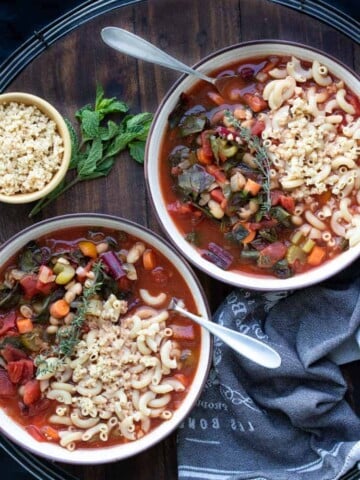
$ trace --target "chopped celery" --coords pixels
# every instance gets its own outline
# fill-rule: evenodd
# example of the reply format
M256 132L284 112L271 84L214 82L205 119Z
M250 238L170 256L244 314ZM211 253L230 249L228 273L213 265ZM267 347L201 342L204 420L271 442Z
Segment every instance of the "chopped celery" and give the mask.
M260 254L259 253L257 250L242 250L240 254L240 257L245 260L256 260L258 259Z
M315 242L311 239L309 238L303 243L301 247L304 252L308 254L308 252L309 254L315 245Z
M303 233L299 230L295 232L291 239L291 241L294 245L298 245L304 238Z
M298 261L303 264L306 262L307 257L305 253L299 246L295 245L291 245L288 249L286 256L286 259L289 265L293 265L296 261Z
M58 285L65 285L71 281L75 275L75 270L72 266L68 264L64 264L57 262L54 267L54 273L57 273L55 281Z
M233 157L237 152L238 150L238 146L236 145L232 145L227 147L222 147L220 150L221 153L227 158Z

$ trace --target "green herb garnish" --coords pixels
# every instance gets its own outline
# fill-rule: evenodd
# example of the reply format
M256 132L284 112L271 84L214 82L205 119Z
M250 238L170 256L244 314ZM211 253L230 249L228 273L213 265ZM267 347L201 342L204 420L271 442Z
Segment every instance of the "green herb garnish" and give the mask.
M60 357L70 357L72 354L75 347L79 340L82 327L86 319L86 315L89 307L89 302L101 287L101 283L99 279L102 269L102 264L99 262L94 264L92 272L96 275L94 281L88 286L84 286L82 294L79 300L79 304L74 318L69 326L60 328L57 334L58 345L56 348L57 352Z
M80 133L79 137L70 121L66 122L70 133L72 148L72 155L69 170L76 175L67 175L57 188L40 200L36 204L29 214L30 219L53 201L73 186L82 181L90 180L105 176L109 174L116 160L116 155L127 148L132 158L142 165L144 161L145 144L153 117L151 113L146 112L133 115L128 114L124 116L120 122L115 122L111 120L106 121L108 116L114 114L124 114L128 113L129 108L127 104L114 98L104 98L104 90L98 85L96 92L95 106L87 105L78 110L74 115L79 122Z
M241 139L245 141L250 149L253 150L255 161L263 177L263 189L265 193L265 198L261 206L264 211L268 212L271 208L270 185L270 165L271 163L265 148L263 147L259 138L257 135L252 135L250 130L242 126L240 122L234 117L231 111L225 110L224 117L229 125L233 126L237 131Z
M98 262L93 265L93 270L95 277L90 286L84 286L82 294L78 301L77 309L74 317L70 325L61 327L58 331L56 337L58 344L50 348L46 355L40 354L36 356L35 363L37 370L37 375L41 376L46 374L53 373L64 364L65 359L71 357L76 346L80 339L82 327L86 319L87 312L89 308L89 302L100 289L102 285L102 264Z

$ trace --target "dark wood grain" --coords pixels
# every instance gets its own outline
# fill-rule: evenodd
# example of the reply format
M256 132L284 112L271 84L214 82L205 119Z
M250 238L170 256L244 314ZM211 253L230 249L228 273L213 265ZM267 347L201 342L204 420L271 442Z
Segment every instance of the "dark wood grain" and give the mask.
M103 26L114 25L133 31L146 38L188 64L192 64L215 50L238 42L262 38L285 39L299 42L319 48L330 53L358 71L360 70L360 48L347 37L328 26L306 15L264 0L149 0L114 10L79 27L50 47L30 64L12 83L8 89L32 92L49 100L67 117L71 119L76 109L92 101L97 84L103 85L107 95L120 97L128 102L132 112L148 110L154 112L166 91L179 76L176 72L141 62L115 52L101 42L99 33ZM136 163L125 153L120 155L115 167L108 177L81 184L64 195L35 218L30 220L27 216L30 210L30 205L18 206L0 204L0 243L25 227L44 218L74 212L101 212L126 217L161 233L147 197L142 166ZM111 478L125 478L129 480L177 480L176 449L176 439L174 433L170 438L136 457L112 464L94 467L64 466L68 470L84 480L93 480ZM229 286L211 280L203 273L197 272L206 291L213 311L217 308L224 297L230 290Z

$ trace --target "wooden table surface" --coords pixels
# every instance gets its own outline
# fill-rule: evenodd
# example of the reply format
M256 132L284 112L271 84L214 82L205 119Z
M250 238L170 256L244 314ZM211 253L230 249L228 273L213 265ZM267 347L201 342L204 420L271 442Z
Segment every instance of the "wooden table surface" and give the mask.
M100 31L103 26L114 25L130 30L154 43L188 64L192 64L213 51L238 42L257 39L282 39L296 41L322 49L360 72L360 47L343 34L313 18L288 8L263 0L146 0L114 9L85 23L57 41L31 62L9 85L8 91L27 91L45 98L54 104L70 120L78 108L93 101L97 84L102 85L107 96L116 96L129 104L132 113L143 111L154 112L166 91L180 75L174 71L144 63L116 52L103 44L100 38ZM14 206L0 203L0 243L23 228L42 219L74 212L100 212L128 218L162 233L150 206L145 187L143 167L131 159L127 153L122 153L108 177L80 184L65 194L35 218L29 220L30 205ZM177 480L176 443L176 433L155 447L135 457L116 463L93 467L63 466L80 479L92 480L116 477L132 480ZM210 279L205 274L196 271L209 297L211 309L215 310L226 294L230 291L230 287Z

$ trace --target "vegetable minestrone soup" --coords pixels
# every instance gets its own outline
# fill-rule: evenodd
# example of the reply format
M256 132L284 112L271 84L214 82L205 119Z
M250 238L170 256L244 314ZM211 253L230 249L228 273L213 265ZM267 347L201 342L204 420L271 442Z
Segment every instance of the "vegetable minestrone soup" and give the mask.
M216 72L216 76L238 75L228 79L221 96L213 86L201 81L180 97L178 104L168 119L168 128L163 140L161 164L161 187L168 210L178 228L202 257L224 269L286 278L315 267L360 242L360 195L359 191L360 117L360 102L358 97L328 71L327 67L317 61L307 62L295 57L269 56L235 64Z
M1 273L0 294L0 406L38 440L55 442L70 450L80 447L94 447L138 440L161 423L170 419L183 400L192 381L198 364L201 334L200 328L189 320L166 309L172 297L180 298L188 310L195 311L195 302L184 279L171 263L158 251L126 233L107 229L90 230L81 228L63 230L26 245Z

